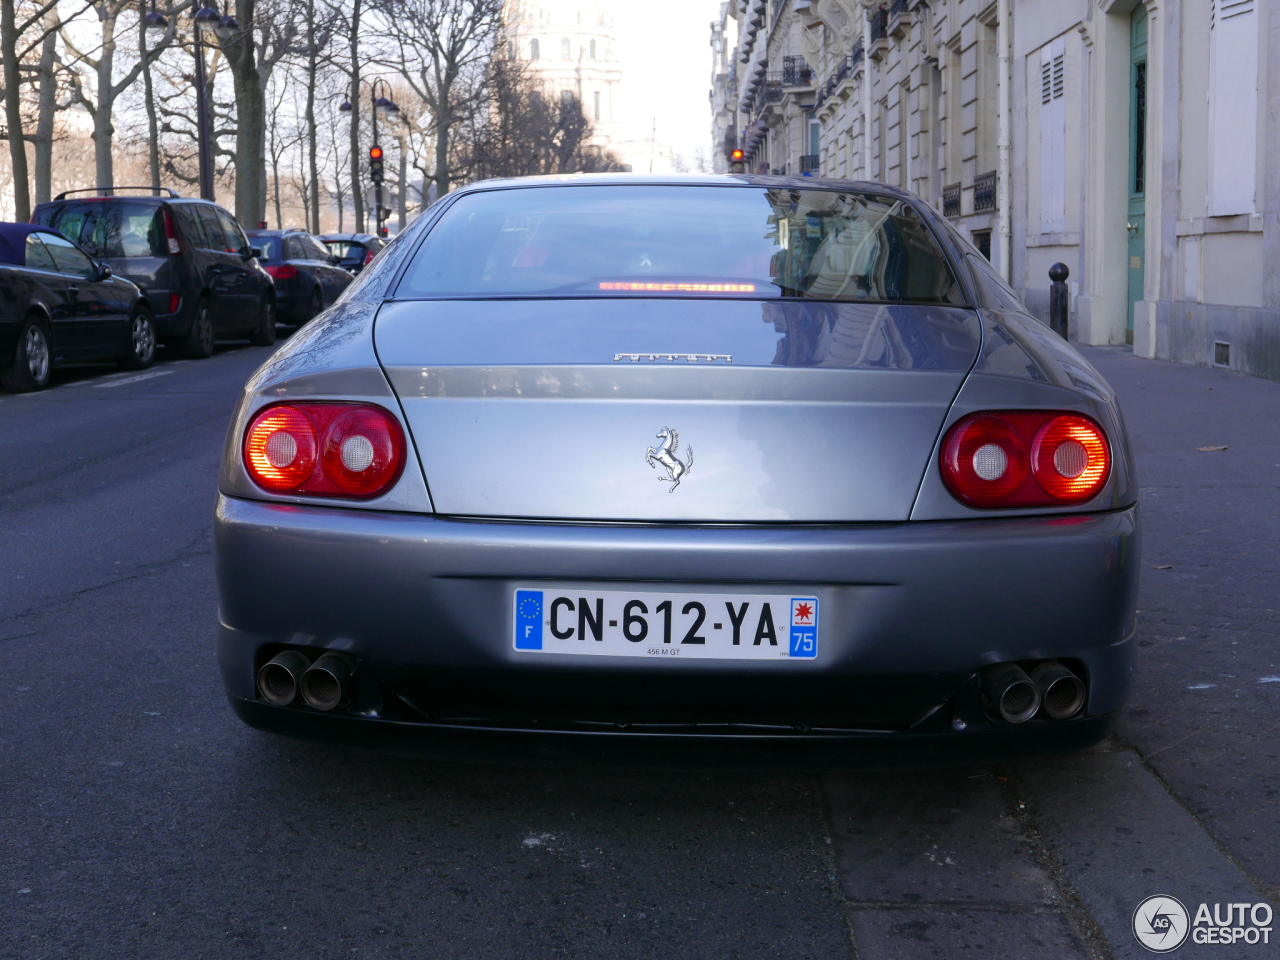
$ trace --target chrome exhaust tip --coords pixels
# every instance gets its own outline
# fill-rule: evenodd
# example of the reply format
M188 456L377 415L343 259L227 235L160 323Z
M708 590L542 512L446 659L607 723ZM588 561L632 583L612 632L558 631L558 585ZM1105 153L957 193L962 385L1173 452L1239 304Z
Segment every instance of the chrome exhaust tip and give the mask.
M1033 668L1030 677L1040 691L1044 711L1051 719L1064 720L1073 717L1083 708L1086 696L1085 686L1082 680L1064 665L1056 661L1045 661Z
M309 659L298 650L285 650L261 667L257 675L257 689L262 699L268 703L277 706L289 706L297 697L301 681L310 664Z
M304 674L301 683L301 692L306 704L319 711L329 711L350 698L354 685L354 661L347 655L335 651L323 654Z
M988 698L1005 721L1016 724L1030 720L1037 712L1041 703L1040 689L1020 667L1013 663L1004 663L985 668L982 672L983 687Z

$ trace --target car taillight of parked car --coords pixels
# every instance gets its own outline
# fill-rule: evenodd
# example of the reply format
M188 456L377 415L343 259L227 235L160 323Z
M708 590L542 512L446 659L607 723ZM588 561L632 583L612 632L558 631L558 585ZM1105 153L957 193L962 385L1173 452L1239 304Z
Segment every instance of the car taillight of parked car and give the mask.
M363 262L366 265L373 261L376 255L375 251L369 248L366 252Z
M179 312L182 300L180 293L171 293L169 299L169 308L168 313L173 314Z
M332 403L276 404L257 412L245 433L242 450L244 466L255 483L269 492L333 498L367 499L383 493L396 482L405 464L406 444L403 430L394 416L374 404Z
M999 411L970 414L949 429L941 453L942 477L952 495L968 505L981 508L1005 508L1080 504L1096 496L1108 480L1111 468L1111 454L1106 434L1096 422L1080 414L1048 411Z
M180 242L173 218L168 208L162 206L163 217L165 226L167 241L167 247L169 255L180 255L182 251ZM176 307L170 311L176 313Z
M293 279L297 277L297 267L291 264L269 264L264 266L265 271L274 278L279 280L288 279Z

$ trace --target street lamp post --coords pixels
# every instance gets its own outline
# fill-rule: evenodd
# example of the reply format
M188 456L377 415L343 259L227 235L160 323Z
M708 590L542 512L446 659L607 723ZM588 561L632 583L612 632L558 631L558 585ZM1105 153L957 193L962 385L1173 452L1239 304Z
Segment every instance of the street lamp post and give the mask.
M374 186L375 232L379 237L383 235L383 226L388 212L383 204L383 194L382 190L384 153L379 143L378 128L378 116L391 117L399 114L399 107L387 96L378 94L380 86L390 93L390 86L384 78L376 78L368 84L372 108L372 130L373 142L369 150L370 166L370 178ZM353 115L353 123L356 122L351 101L345 101L340 105L339 110ZM358 89L354 95L360 95ZM359 188L353 184L353 189Z
M197 138L200 197L211 201L215 199L211 114L208 96L204 49L205 43L229 39L239 30L239 24L233 16L220 14L212 5L196 9L194 16L195 25L194 38L195 76L197 99ZM153 11L146 15L147 31L154 33L164 33L169 25L163 14Z

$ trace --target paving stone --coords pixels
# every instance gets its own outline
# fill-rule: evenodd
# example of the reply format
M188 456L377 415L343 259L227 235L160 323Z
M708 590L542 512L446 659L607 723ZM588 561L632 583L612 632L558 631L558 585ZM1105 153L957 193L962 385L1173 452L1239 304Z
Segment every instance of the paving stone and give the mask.
M857 939L860 960L920 960L927 957L942 960L961 960L972 957L989 960L1082 960L1090 955L1066 918L1058 912L1021 912L954 907L950 905L899 909L853 910L851 921Z

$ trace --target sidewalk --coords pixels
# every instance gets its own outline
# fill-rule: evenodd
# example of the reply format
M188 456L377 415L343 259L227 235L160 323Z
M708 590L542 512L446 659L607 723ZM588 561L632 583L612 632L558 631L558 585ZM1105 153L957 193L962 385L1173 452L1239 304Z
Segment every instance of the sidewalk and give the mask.
M1280 899L1280 561L1280 384L1214 369L1137 358L1125 350L1081 348L1118 392L1138 465L1145 539L1138 623L1139 673L1119 736L1138 751L1213 837L1274 900Z

